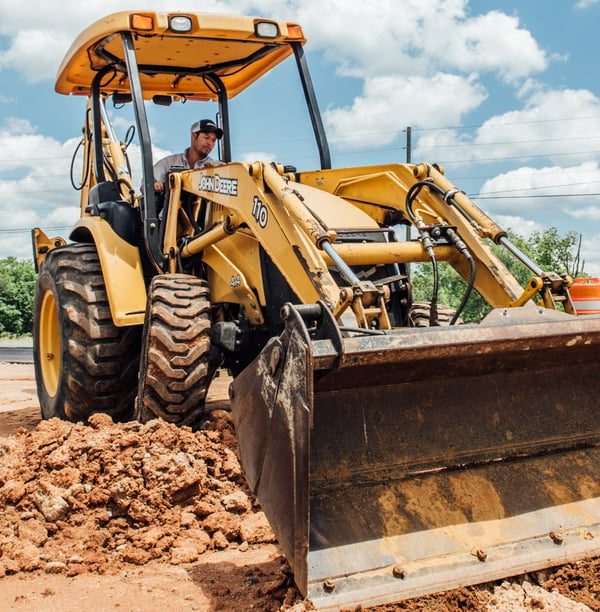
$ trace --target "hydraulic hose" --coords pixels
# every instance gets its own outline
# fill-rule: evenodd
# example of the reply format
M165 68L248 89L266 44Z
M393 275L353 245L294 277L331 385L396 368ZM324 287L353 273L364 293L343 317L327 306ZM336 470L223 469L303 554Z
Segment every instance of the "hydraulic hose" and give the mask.
M470 276L467 288L464 293L461 301L449 325L454 325L460 316L469 298L473 288L475 280L476 274L476 268L475 263L473 258L470 253L464 257L466 257L469 265L470 271Z
M429 256L432 265L433 275L433 283L432 294L430 302L430 326L438 326L438 311L437 307L438 303L439 279L438 266L433 247L433 241L428 228L421 219L417 218L412 209L412 204L414 200L423 187L434 185L428 181L420 181L412 186L407 193L406 198L406 209L408 216L419 232L423 245Z
M466 245L453 228L446 228L446 237L461 253L467 260L470 268L470 277L467 286L460 303L449 325L454 325L458 319L468 300L472 291L474 285L476 274L476 269L475 262Z
M412 204L421 190L425 187L432 189L442 196L447 203L455 205L461 214L470 220L464 210L454 202L453 197L457 191L446 192L434 183L428 180L423 180L412 185L406 195L406 211L411 221L417 228L421 236L423 244L429 255L433 269L433 288L431 302L430 325L435 325L437 321L437 303L439 288L439 279L438 268L433 247L432 238L440 238L443 234L446 239L457 248L468 261L470 272L468 284L458 307L449 325L454 325L462 312L471 294L474 285L476 274L476 267L475 262L466 244L453 228L437 226L431 229L426 226L421 219L417 218L412 208Z
M83 129L87 131L87 133L77 145L71 159L70 172L70 179L72 187L77 191L81 191L87 183L89 175L90 165L85 161L89 160L92 140L89 128L89 116L91 111L88 108L85 125ZM79 185L76 184L73 175L76 158L80 148L84 145L84 141L86 144L86 149L84 152L84 164L86 164L83 177Z

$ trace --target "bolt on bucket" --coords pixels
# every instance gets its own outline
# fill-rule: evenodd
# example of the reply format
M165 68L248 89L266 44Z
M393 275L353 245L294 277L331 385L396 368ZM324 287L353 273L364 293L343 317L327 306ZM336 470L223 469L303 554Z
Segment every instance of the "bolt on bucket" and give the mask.
M269 342L257 359L232 382L232 407L245 473L292 567L298 588L320 609L334 610L354 605L376 605L552 566L600 553L600 437L596 399L600 390L596 365L600 360L600 320L529 308L493 311L481 324L439 328L398 330L388 334L343 336L325 308L285 306L286 331Z

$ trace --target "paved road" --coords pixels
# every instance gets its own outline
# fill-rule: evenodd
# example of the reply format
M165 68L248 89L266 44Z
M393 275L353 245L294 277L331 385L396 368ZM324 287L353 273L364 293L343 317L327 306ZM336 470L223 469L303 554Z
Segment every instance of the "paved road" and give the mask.
M23 345L10 345L6 344L4 345L0 345L0 362L19 363L33 363L33 352L31 346Z

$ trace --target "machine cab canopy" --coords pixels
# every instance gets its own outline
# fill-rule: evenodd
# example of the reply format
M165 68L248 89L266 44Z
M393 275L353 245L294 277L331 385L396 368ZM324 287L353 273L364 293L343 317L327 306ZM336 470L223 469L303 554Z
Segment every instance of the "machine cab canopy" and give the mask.
M306 43L301 27L297 24L247 16L181 12L122 11L101 19L82 32L68 51L58 71L55 87L57 93L89 95L97 72L113 67L114 73L105 76L101 85L103 95L129 94L131 90L120 33L129 32L133 41L144 98L149 99L159 96L170 96L176 99L199 99L216 101L219 97L214 84L215 76L223 85L228 98L232 98L278 64L292 53L291 43Z

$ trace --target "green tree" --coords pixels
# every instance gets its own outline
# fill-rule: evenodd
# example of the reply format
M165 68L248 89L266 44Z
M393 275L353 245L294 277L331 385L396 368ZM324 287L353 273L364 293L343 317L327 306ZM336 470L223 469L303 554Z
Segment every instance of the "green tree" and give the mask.
M581 235L569 230L564 236L559 235L557 228L552 227L542 232L536 230L527 241L530 250L535 254L535 261L543 270L551 270L560 273L566 273L574 278L582 275L585 262L580 259Z
M0 260L0 335L20 335L32 333L33 317L33 307L36 279L36 275L33 263L26 260L19 260L13 256Z
M533 233L530 237L525 238L509 230L508 235L511 242L544 271L551 271L570 274L573 278L583 275L584 262L580 258L581 236L572 230L562 237L554 227L544 231ZM438 303L458 308L467 285L450 265L441 261L438 265L439 284ZM433 284L433 273L431 264L419 264L413 268L412 280L414 300L429 301L431 297ZM523 287L532 278L533 272L501 246L492 245L492 249L516 279ZM477 322L492 309L474 289L460 317L466 322Z

